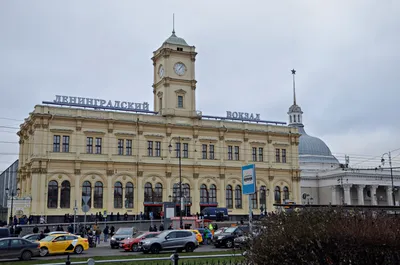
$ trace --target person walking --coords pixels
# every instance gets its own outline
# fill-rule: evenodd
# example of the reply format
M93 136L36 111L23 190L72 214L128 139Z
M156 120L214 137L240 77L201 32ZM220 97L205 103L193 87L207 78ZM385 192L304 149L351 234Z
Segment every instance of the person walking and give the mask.
M33 229L33 233L35 234L39 232L39 229L37 225L35 225Z
M104 242L107 242L109 233L109 228L110 227L106 226L103 231L104 237Z
M98 226L97 229L95 231L95 242L98 244L100 244L100 237L102 232L100 228Z

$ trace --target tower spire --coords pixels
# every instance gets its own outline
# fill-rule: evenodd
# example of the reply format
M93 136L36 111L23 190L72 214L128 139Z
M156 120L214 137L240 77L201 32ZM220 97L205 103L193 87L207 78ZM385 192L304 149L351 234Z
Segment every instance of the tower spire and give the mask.
M174 13L173 14L173 29L172 34L175 34L175 26L174 28L175 24Z
M296 105L296 98L295 83L295 78L296 70L294 69L291 70L293 77L293 97L294 103L292 104Z

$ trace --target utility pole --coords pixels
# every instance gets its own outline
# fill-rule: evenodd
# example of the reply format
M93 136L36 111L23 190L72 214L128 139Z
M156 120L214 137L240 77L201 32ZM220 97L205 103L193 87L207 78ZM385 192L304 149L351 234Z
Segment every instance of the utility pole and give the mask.
M381 160L382 166L384 165L385 161L384 156L387 155L389 160L389 164L391 177L391 188L392 188L391 192L392 198L392 202L395 207L396 203L395 200L394 185L393 172L392 161L391 152L389 151L388 153L384 153L382 156Z
M73 209L74 211L74 230L73 228L74 233L75 235L77 231L76 230L76 216L78 208L77 207L77 200L75 200L75 205Z

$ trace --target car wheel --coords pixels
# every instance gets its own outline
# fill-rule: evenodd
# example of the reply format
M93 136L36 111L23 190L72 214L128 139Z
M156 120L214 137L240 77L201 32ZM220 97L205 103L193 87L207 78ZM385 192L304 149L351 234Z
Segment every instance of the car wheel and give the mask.
M195 247L193 243L188 243L185 248L186 252L193 252Z
M41 249L40 247L40 256L43 257L49 254L49 252L47 248L46 247L42 247Z
M81 245L77 245L79 246L76 246L74 252L77 254L81 254L83 251L83 247Z
M160 247L157 245L152 245L150 249L151 253L154 254L159 254L160 250Z
M227 248L232 248L234 244L233 245L233 240L227 240L225 245L226 245Z
M139 248L138 244L133 244L131 248L132 253L133 252L137 252L139 249Z
M24 251L21 256L21 260L26 261L30 260L32 256L32 253L29 251Z

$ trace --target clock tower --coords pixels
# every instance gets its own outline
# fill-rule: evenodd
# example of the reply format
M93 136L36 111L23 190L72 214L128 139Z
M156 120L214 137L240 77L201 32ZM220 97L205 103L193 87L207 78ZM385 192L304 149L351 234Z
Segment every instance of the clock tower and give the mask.
M195 92L196 88L195 71L195 58L197 54L194 46L189 46L183 38L177 37L173 29L171 36L157 50L153 52L154 79L153 83L154 103L154 110L163 116L198 117L196 110L196 101Z

